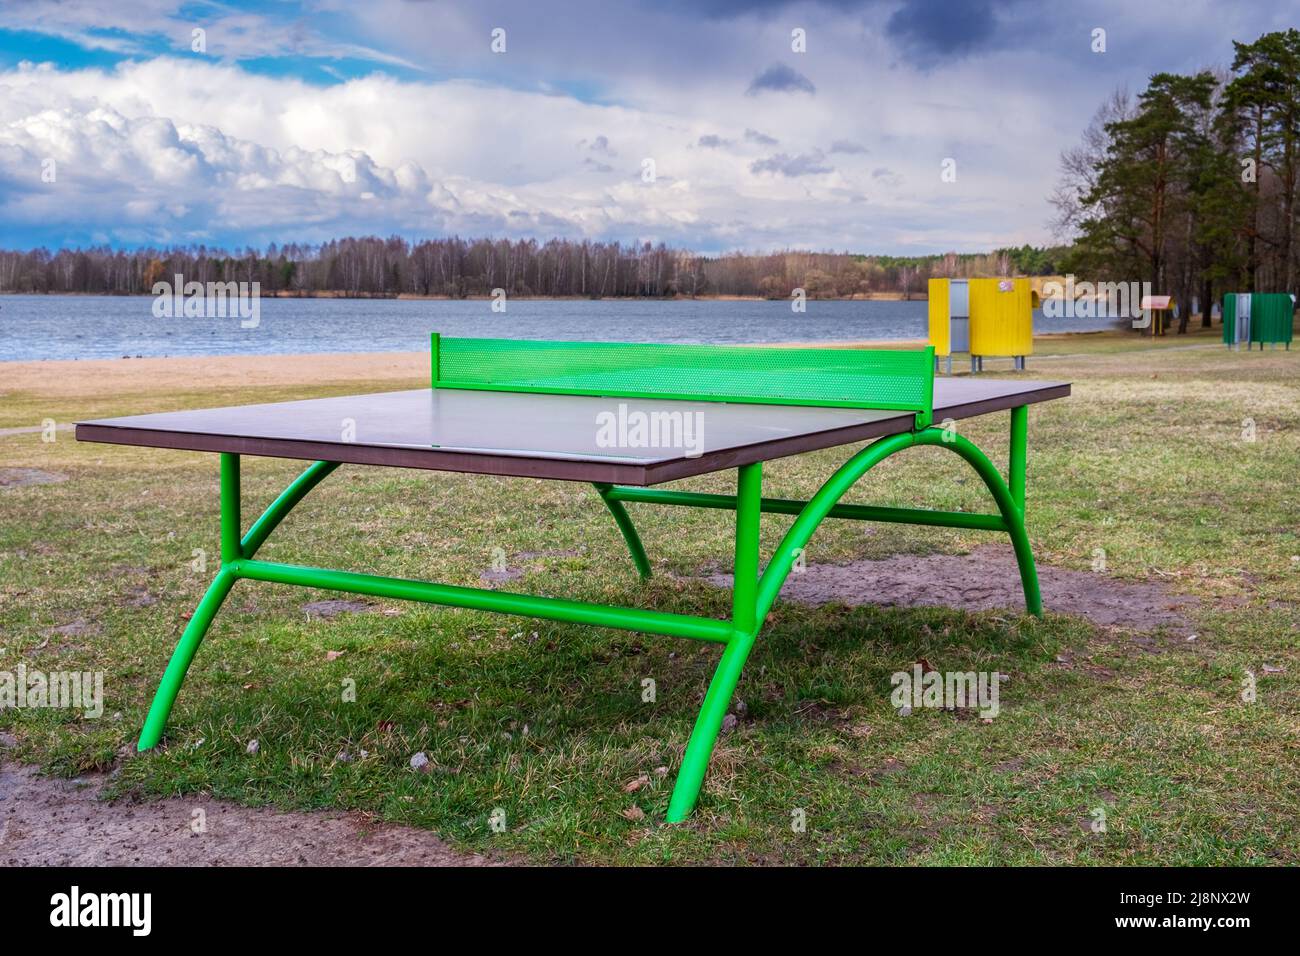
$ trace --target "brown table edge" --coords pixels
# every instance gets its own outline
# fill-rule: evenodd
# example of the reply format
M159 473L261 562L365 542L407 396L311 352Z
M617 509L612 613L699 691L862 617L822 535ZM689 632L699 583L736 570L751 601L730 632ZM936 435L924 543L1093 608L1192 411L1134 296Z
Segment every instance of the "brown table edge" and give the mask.
M1050 383L1038 388L1010 395L952 405L936 406L934 410L934 419L940 421L947 416L956 419L976 417L981 415L1070 396L1072 387L1071 383Z
M679 459L646 465L648 484L657 484L762 461L772 460L800 453L834 447L905 432L912 428L914 417L912 413L904 413L898 416L803 435L740 446L718 452L706 457L713 459L709 467L698 467L702 459ZM945 418L962 419L1070 396L1071 383L1048 383L1041 387L1013 394L954 405L937 406L934 410L934 421L939 422ZM718 457L725 457L725 463L717 464Z
M313 461L320 460L344 463L504 476L643 485L645 469L643 465L578 461L394 446L377 446L339 442L335 443L293 439L272 439L76 423L75 440L143 447Z

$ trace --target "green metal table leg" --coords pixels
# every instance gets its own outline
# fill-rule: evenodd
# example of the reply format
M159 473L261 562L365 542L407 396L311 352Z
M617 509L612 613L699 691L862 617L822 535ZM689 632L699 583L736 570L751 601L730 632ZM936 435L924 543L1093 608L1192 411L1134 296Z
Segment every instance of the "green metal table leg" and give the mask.
M1031 546L1022 519L1018 521L1009 519L1009 531L1022 580L1022 587L1028 613L1041 618L1043 612L1041 593Z
M1021 575L1027 610L1038 617L1042 615L1041 593L1031 548L1024 522L1026 507L1028 411L1028 406L1019 406L1011 409L1010 449L1008 475L1009 494L1017 512L1018 521L1008 516L1007 520Z
M756 617L756 593L758 578L761 503L762 463L758 462L738 468L736 506L735 545L733 577L732 622L739 633L757 633L761 623Z
M1008 481L1011 497L1023 515L1025 507L1026 493L1028 410L1028 405L1011 408L1010 448Z
M612 485L598 483L593 485L614 518L624 538L635 565L642 579L649 579L652 573L649 561L637 531L622 502L611 497Z
M213 619L237 579L231 563L239 560L242 553L240 538L240 472L238 455L222 453L220 469L221 508L221 544L222 566L203 597L186 627L172 655L152 702L138 742L138 750L145 751L157 745L191 662Z
M710 684L687 746L670 801L666 819L673 823L685 820L696 803L721 726L761 623L757 614L756 599L761 503L761 462L740 467L738 475L733 593L733 621L735 632L725 649Z
M1016 502L1015 493L1003 480L997 469L980 449L963 436L957 436L955 441L944 442L941 437L926 432L918 435L918 443L946 447L960 455L975 469L992 495L1007 524L1007 531L1011 539L1021 577L1027 612L1042 617L1042 600L1031 546L1024 523L1023 507ZM1019 482L1021 501L1024 495L1024 443L1020 442L1020 451L1016 451L1015 427L1013 418L1012 484Z
M317 461L311 465L289 485L253 524L242 540L242 558L252 558L272 532L296 505L325 478L338 468L339 462Z
M174 651L153 699L138 742L138 751L150 750L158 744L188 669L215 615L237 579L234 573L223 567L213 580L186 627Z
M221 557L223 565L239 559L244 556L241 538L241 495L240 458L238 454L222 453L220 457L220 535Z

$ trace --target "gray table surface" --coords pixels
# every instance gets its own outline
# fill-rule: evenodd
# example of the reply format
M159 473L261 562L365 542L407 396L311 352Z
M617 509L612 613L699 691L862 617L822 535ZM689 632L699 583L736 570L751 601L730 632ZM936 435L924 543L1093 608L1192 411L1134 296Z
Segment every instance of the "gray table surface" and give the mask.
M166 412L76 423L77 440L190 450L531 477L646 485L910 430L914 416L910 412L730 403L669 401L428 388L288 402ZM934 421L966 418L1069 395L1069 383L961 377L935 380ZM607 445L612 420L616 438L635 436L638 421L658 424L645 435L662 434L672 447ZM621 419L631 430L616 428Z

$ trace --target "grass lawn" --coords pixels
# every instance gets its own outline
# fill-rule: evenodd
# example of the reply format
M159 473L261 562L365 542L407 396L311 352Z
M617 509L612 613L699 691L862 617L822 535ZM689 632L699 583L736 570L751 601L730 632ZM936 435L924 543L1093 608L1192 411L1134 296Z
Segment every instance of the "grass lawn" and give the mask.
M103 671L106 702L101 720L57 710L0 710L0 730L17 739L7 753L61 775L112 768L116 795L208 794L249 804L350 809L434 829L460 847L534 861L609 863L1163 864L1300 863L1300 349L1236 354L1214 346L1216 332L1154 342L1111 333L1049 340L1030 361L1030 376L1074 381L1074 397L1030 410L1029 529L1039 563L1089 571L1102 551L1108 576L1156 581L1201 601L1190 613L1197 637L1102 630L1076 618L946 610L777 604L751 657L694 817L685 825L662 824L675 771L719 649L689 641L371 599L364 610L321 619L302 605L342 596L241 580L197 655L159 751L137 757L133 743L168 655L217 565L217 457L211 455L86 444L13 428L119 414L417 387L428 380L418 360L374 379L305 361L263 378L98 375L95 363L48 365L42 374L0 375L0 469L37 469L67 480L0 486L0 669ZM656 571L640 584L612 520L587 485L344 466L305 501L263 548L267 559L482 586L497 554L522 575L496 587L725 617L730 597L700 579L730 565L731 514L630 504ZM850 497L870 503L987 510L976 475L939 449L912 449L873 470ZM901 717L890 707L890 675L924 658L938 669L1008 673L997 719L932 709ZM828 521L811 543L809 563L971 550L987 533ZM853 448L767 464L765 493L806 497ZM301 468L291 462L244 459L245 514L250 521ZM1005 466L1007 415L963 423L975 443ZM768 554L791 519L764 517L763 546ZM733 474L680 483L699 490L732 491ZM428 755L427 773L409 768L414 753ZM1248 672L1255 674L1255 700L1242 699ZM643 702L644 679L655 681L655 700Z

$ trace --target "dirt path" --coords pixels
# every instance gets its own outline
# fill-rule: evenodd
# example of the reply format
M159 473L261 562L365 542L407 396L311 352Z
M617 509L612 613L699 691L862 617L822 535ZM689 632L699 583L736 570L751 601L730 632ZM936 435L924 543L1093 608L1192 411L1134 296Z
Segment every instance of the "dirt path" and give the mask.
M360 814L324 812L289 813L265 808L247 808L199 796L140 803L101 801L102 776L69 781L40 776L33 768L8 763L0 767L0 866L64 865L293 866L482 866L499 864L480 856L456 852L431 833L415 828L373 822Z
M781 599L813 605L835 602L851 605L871 603L899 607L943 606L972 611L1002 608L1023 611L1024 600L1017 566L1010 546L984 545L965 555L897 555L881 560L863 560L841 565L810 565L801 573L792 573L781 590ZM1100 573L1057 568L1041 563L1037 566L1044 607L1048 612L1082 617L1099 626L1148 631L1164 627L1180 635L1191 628L1184 614L1199 603L1195 597L1172 594L1156 584L1122 581ZM731 588L731 575L714 575L707 579L714 585Z

